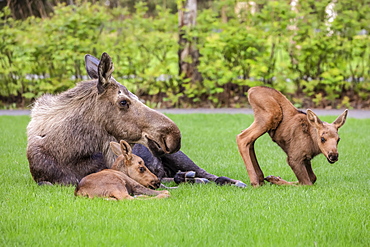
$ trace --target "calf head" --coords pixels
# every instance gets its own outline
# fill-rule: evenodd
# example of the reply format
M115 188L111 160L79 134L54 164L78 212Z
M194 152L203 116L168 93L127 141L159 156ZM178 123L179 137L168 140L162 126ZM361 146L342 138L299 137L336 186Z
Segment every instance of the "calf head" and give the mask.
M147 147L156 155L161 155L165 153L174 153L180 149L181 137L180 131L174 122L161 113L151 109L141 102L137 96L132 93L124 86L118 83L112 76L113 68L113 64L111 59L107 53L103 53L100 60L90 55L85 55L86 69L90 77L97 80L97 108L93 113L100 114L100 118L106 132L113 136L118 140L125 140L130 143L140 143Z
M146 187L154 189L159 188L160 184L160 181L157 176L152 173L145 165L143 160L138 156L132 153L131 147L128 143L121 139L120 143L114 142L110 142L110 147L113 152L118 156L113 165L112 164L112 169L120 171L124 173L139 183Z
M316 133L313 137L314 141L317 143L320 150L326 157L329 163L335 163L338 159L339 153L338 155L337 146L340 139L338 133L338 129L345 123L348 111L347 109L331 124L324 122L319 119L317 115L310 110L307 110L307 118L309 123L314 129Z

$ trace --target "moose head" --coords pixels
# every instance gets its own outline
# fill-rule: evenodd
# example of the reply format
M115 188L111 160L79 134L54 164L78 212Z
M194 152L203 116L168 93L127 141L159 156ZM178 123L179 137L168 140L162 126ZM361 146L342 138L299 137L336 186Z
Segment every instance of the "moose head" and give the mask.
M338 159L338 153L337 146L340 140L338 133L338 129L345 123L348 111L349 110L345 110L333 123L327 123L320 120L319 118L312 110L308 109L307 112L307 118L309 123L313 128L316 134L313 138L316 138L316 142L320 150L326 157L329 163L335 163Z
M116 160L111 169L117 170L123 172L131 178L143 185L143 186L155 189L159 188L160 184L160 180L145 166L143 159L136 155L132 153L131 147L128 143L121 139L120 143L114 142L110 142L110 147L113 152L118 156Z
M88 75L93 79L98 79L97 89L100 96L101 102L99 103L104 113L113 116L112 118L107 118L106 129L118 140L125 140L129 143L140 143L149 148L154 154L159 155L166 153L174 153L180 149L181 135L179 130L175 123L161 113L151 109L141 102L136 95L132 93L124 86L118 83L112 76L113 68L113 64L111 59L107 53L103 53L100 61L96 58L90 55L85 55L86 68ZM120 124L123 118L125 124Z

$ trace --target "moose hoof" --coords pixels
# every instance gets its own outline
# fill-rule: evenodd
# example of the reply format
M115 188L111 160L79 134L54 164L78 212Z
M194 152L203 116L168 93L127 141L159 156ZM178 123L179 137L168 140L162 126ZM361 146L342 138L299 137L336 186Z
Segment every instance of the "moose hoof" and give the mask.
M232 180L230 178L222 176L223 177L218 177L215 181L216 184L221 186L227 184L233 184Z
M179 172L175 174L174 178L174 182L178 184L180 183L187 182L191 182L190 180L194 179L196 174L194 171L188 171L186 172Z
M235 180L233 180L227 177L218 177L215 181L216 184L221 186L227 184L238 187L243 188L247 186L246 184L241 181L239 181L239 180L235 182Z
M241 181L238 181L234 184L233 185L237 187L243 188L247 187L247 185Z
M205 178L195 178L194 181L195 183L199 183L204 184L209 183L209 180Z
M196 174L194 171L189 171L185 173L185 178L194 178Z

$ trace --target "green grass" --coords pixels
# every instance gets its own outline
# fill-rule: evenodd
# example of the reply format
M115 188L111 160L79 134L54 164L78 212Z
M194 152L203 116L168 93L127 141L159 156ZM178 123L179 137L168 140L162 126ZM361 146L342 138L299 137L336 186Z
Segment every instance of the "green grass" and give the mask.
M348 119L346 124L340 129L341 141L339 146L340 160L331 166L322 155L313 159L313 167L318 179L314 186L285 187L267 185L259 188L248 187L244 189L228 186L220 187L213 184L201 185L181 185L177 190L171 190L171 198L160 200L137 200L116 202L97 199L76 198L73 194L74 187L46 186L37 186L30 176L26 154L26 126L29 120L29 116L0 116L0 246L369 246L370 240L370 147L370 120ZM245 168L236 146L235 137L239 132L249 126L253 119L252 115L204 114L192 114L188 115L169 115L179 126L183 134L182 150L198 164L209 172L249 182ZM265 175L278 175L291 182L297 179L286 163L285 153L265 135L256 142L256 152ZM333 117L322 117L327 121L334 121Z

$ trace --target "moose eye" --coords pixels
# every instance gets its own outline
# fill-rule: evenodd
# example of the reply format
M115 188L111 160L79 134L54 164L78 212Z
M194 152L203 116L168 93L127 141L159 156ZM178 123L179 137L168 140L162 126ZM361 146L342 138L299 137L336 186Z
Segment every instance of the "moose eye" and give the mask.
M326 142L326 139L323 137L321 137L321 142L324 143Z
M144 173L146 170L146 168L144 167L140 167L139 169L140 173Z
M129 102L126 100L120 100L119 102L119 106L122 107L127 107L128 109L129 105Z

